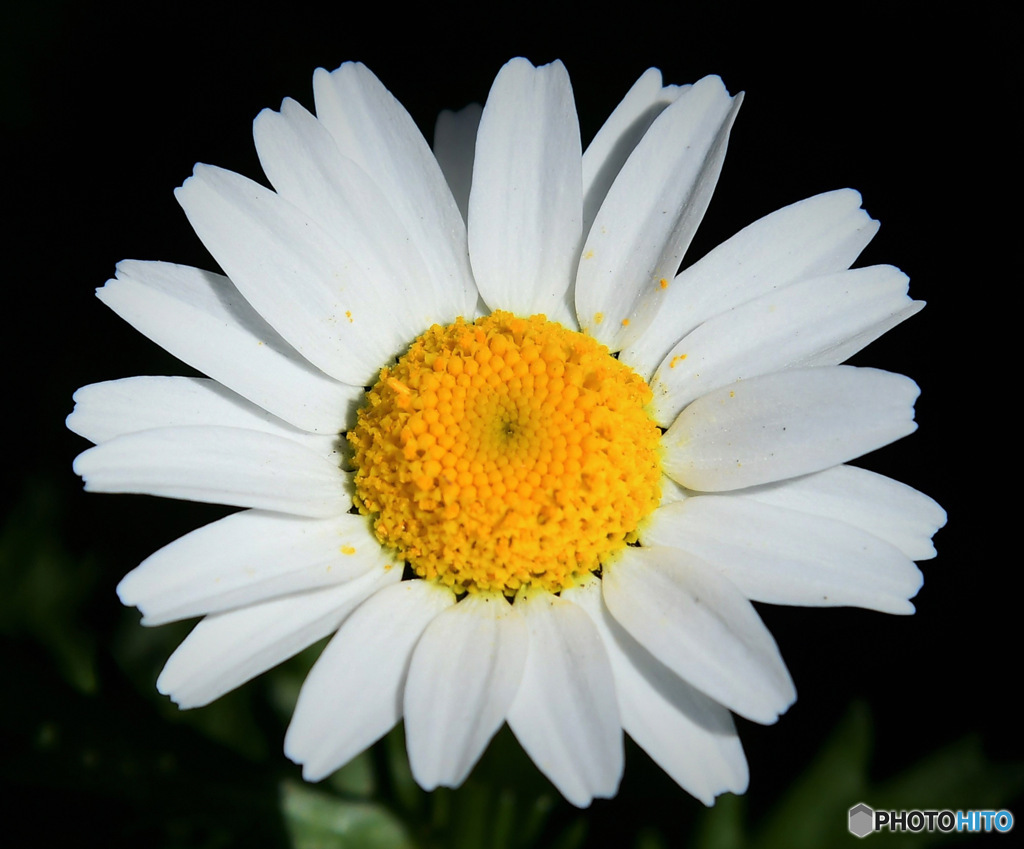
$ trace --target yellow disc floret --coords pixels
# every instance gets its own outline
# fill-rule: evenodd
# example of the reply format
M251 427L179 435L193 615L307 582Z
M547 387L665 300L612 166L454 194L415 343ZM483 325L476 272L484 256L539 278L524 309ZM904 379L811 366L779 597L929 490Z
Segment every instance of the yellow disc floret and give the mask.
M635 538L637 524L657 506L660 495L659 429L644 411L652 396L645 382L592 338L537 316L525 319L498 311L469 325L461 319L446 327L436 325L420 336L395 366L383 369L348 437L354 448L356 504L373 518L376 535L384 545L395 548L422 578L440 581L458 591L496 591L511 595L525 585L558 592L594 570Z

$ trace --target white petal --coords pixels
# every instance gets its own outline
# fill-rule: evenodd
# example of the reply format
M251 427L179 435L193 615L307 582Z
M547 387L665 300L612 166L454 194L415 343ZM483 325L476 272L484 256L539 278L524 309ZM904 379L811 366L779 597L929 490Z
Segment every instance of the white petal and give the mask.
M315 72L313 83L317 117L329 131L342 155L354 161L378 185L424 260L423 276L432 281L435 291L445 293L445 311L454 315L469 315L475 308L477 293L470 268L465 224L437 162L408 112L366 67L359 63L346 63L331 74L320 68Z
M705 393L735 381L790 368L839 364L896 324L923 308L923 302L912 302L907 296L908 277L892 266L875 266L802 281L754 300L712 318L683 338L669 353L651 382L654 415L662 422L672 421L684 407Z
M692 86L658 116L616 177L587 235L576 280L576 305L581 327L612 350L620 350L645 331L664 300L667 284L676 274L684 254L708 206L723 163L729 134L743 96L730 97L719 77L706 77Z
M477 130L482 112L482 106L476 102L458 111L445 110L440 113L436 122L433 147L435 155L464 220L468 219L468 208L472 179Z
M254 123L254 139L266 174L278 193L331 233L363 267L375 275L367 280L387 279L416 285L401 285L404 313L416 317L417 325L406 328L411 338L434 323L447 324L465 312L465 301L449 277L434 277L412 236L377 184L352 160L341 155L328 130L296 102L285 100L279 113L264 109Z
M656 118L690 86L662 85L661 71L650 67L633 85L596 134L583 154L584 233L588 233L599 209L611 185L628 158Z
M737 713L758 723L771 723L795 701L795 689L772 636L742 593L713 567L673 547L630 548L604 570L603 591L606 604L617 621L660 662L713 699Z
M845 522L729 495L693 497L656 511L641 535L645 544L676 547L714 565L745 595L754 601L803 606L855 606L896 614L914 613L914 607L908 600L918 593L923 579L914 562L889 543Z
M303 356L326 373L346 383L365 386L373 382L382 364L391 359L424 329L423 318L405 305L416 303L409 293L418 281L391 279L379 264L368 265L365 251L350 252L344 234L333 234L272 191L244 177L211 166L197 165L193 175L175 193L196 233L248 302Z
M250 306L225 276L185 266L159 262L123 261L117 266L117 276L96 292L100 299L131 325L179 359L211 377L266 410L302 429L321 433L337 433L352 419L363 388L333 381L302 357Z
M582 234L581 144L575 107L568 75L560 61L536 69L525 59L513 59L502 68L493 83L479 125L472 187L469 203L469 243L473 269L483 300L493 309L505 309L522 316L544 313L552 320L575 323L565 301L579 253Z
M255 430L288 438L338 463L340 456L337 434L316 435L297 429L238 396L215 381L203 378L142 376L109 381L80 388L74 395L75 408L66 423L69 429L97 444L125 434L161 427L215 425Z
M469 594L459 603L446 610L430 623L415 649L404 694L405 726L408 752L413 775L421 787L429 791L440 785L454 787L461 784L503 722L519 686L525 662L528 634L522 615L500 595Z
M912 560L927 560L936 555L930 538L946 523L946 513L933 499L900 482L861 468L842 465L815 474L736 492L735 496L839 520L855 526L894 545Z
M680 501L692 496L692 493L684 487L666 475L662 475L660 482L661 492L660 505L663 505Z
M747 763L729 711L692 687L658 661L628 634L614 619L603 602L600 581L592 577L583 585L563 592L562 597L583 607L597 626L609 655L615 676L618 701L624 729L678 784L706 805L712 805L715 797L724 792L744 793L748 782Z
M285 740L285 755L303 766L303 778L317 782L342 766L394 727L402 715L403 691L413 649L431 620L456 601L453 594L432 582L412 580L386 588L366 601L344 624L316 662L303 685Z
M524 615L529 632L529 646L521 685L508 715L508 724L527 753L570 803L585 808L595 797L608 798L616 793L623 769L623 743L612 672L606 650L591 620L578 606L547 593L521 594L516 598L515 605Z
M647 379L680 339L709 318L762 295L802 279L834 273L848 268L877 231L879 225L860 208L861 198L857 192L847 189L814 196L767 215L742 230L670 281L662 307L648 328L621 353L620 358Z
M158 691L169 696L183 709L205 705L292 656L333 631L363 599L383 586L400 578L400 570L375 570L343 585L289 596L206 617L194 629L169 659L157 682Z
M252 604L277 596L345 582L373 569L402 568L377 542L365 517L347 513L321 520L251 510L237 513L191 532L152 554L122 580L116 589L123 604L138 607L144 615L143 624L152 625Z
M177 427L147 430L118 437L86 451L76 458L73 470L85 479L86 491L148 494L204 502L268 509L312 517L335 516L346 512L351 505L344 475L336 465L299 444L275 435L230 427Z
M665 473L688 488L707 492L738 489L819 471L865 454L914 431L913 404L919 392L915 383L906 377L873 369L839 366L828 368L798 369L739 381L701 397L683 411L662 438Z

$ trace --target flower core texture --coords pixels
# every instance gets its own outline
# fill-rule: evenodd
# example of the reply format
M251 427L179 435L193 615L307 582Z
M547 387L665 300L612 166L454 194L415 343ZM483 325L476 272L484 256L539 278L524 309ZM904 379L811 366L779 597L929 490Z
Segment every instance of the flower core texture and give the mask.
M383 368L348 438L354 447L356 505L371 517L380 543L396 549L422 578L438 581L458 592L500 592L509 596L526 587L558 592L574 585L635 539L637 526L659 504L661 469L658 427L644 410L653 397L645 381L592 338L537 315L525 319L499 310L470 324L461 319L447 326L432 325L391 368Z

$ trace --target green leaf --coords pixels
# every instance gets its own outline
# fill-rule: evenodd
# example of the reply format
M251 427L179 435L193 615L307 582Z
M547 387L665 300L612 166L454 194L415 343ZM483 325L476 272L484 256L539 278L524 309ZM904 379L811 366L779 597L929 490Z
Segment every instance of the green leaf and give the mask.
M831 845L848 835L847 822L849 808L861 800L867 786L867 774L872 742L869 714L865 705L856 703L846 714L811 764L790 787L761 827L755 847L784 847L788 849L817 849L822 846Z
M415 845L400 820L384 806L363 801L348 800L328 794L298 782L286 781L281 785L281 805L286 827L292 842L293 849L412 849Z
M727 793L718 797L714 806L707 809L697 829L693 843L694 849L742 849L750 844L745 832L745 798L731 793Z
M826 741L810 765L779 799L769 814L752 827L745 824L743 800L730 795L722 796L704 818L692 843L698 849L816 849L821 846L848 845L848 810L860 801L877 810L942 810L997 809L1024 791L1024 764L995 765L986 757L979 740L971 736L937 751L896 776L879 783L871 780L869 774L872 740L870 719L866 705L855 703ZM930 832L882 832L871 835L871 846L914 849L957 837L956 833Z

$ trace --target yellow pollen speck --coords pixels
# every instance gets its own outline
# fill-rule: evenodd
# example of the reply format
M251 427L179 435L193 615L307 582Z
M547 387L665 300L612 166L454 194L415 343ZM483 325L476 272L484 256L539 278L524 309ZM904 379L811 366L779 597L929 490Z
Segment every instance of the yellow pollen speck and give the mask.
M346 318L348 319L349 323L353 323L353 319L351 311L346 311L345 314Z
M383 369L348 437L354 449L356 505L371 518L380 543L397 550L419 576L462 591L502 592L511 597L525 585L553 592L568 588L636 539L638 525L660 502L660 432L643 408L653 399L647 384L594 339L537 316L525 319L500 311L469 324L462 319L446 327L435 325L417 339L396 365Z
M627 326L631 323L629 318L626 318L622 319L621 324L623 327Z
M659 282L659 287L663 290L668 288L669 282L666 278L661 278Z
M729 393L729 397L732 398L736 397L735 396L735 392L734 391L730 391Z
M670 362L669 367L671 368L675 368L678 362L686 360L688 355L684 353L680 355L674 356Z
M601 324L604 319L604 315L601 311L594 314L594 322L597 324Z
M357 550L353 547L348 545L343 545L341 548L341 552L346 555L350 555L354 554Z
M411 394L411 390L395 378L389 378L387 382L390 388L395 392L407 396Z

